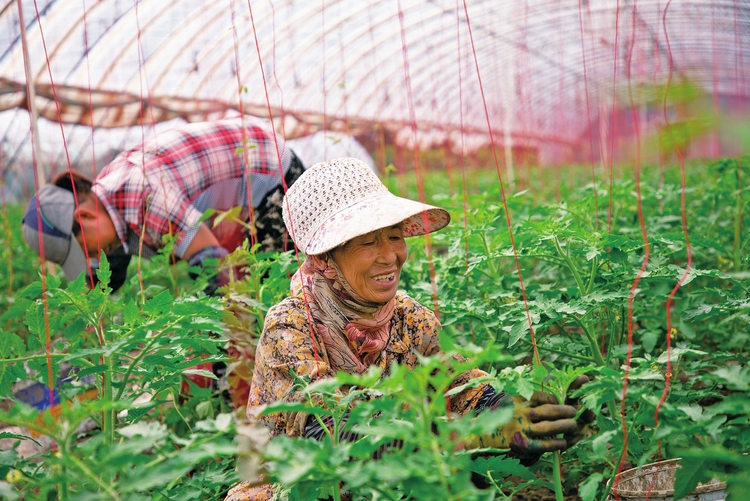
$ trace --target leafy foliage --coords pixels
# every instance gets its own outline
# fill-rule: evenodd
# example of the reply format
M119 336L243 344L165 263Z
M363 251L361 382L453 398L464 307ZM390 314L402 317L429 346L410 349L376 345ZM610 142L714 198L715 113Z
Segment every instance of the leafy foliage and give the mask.
M9 400L19 381L30 380L47 386L50 372L62 403L58 416L16 402L0 415L0 421L28 428L34 436L14 432L0 437L21 442L47 435L57 443L57 451L22 459L13 448L0 453L0 497L30 499L221 499L237 479L236 458L243 478L255 480L261 471L277 484L279 499L339 499L346 490L356 499L509 499L526 485L550 486L554 475L550 454L529 468L497 451L465 451L461 444L468 436L497 428L508 415L458 417L446 411L444 395L456 373L477 366L488 372L487 381L507 393L528 396L541 387L563 399L571 381L584 372L592 381L570 395L597 415L591 434L563 454L563 488L587 501L605 499L624 447L623 428L628 432L627 465L638 466L661 458L683 457L676 483L678 495L713 477L726 482L730 499L741 499L747 488L750 400L750 374L748 370L750 199L741 181L750 176L749 159L730 159L689 167L686 200L693 264L672 305L672 330L667 332L665 301L685 270L687 250L681 223L679 179L672 170L646 169L641 187L651 258L633 299L632 318L627 310L630 290L645 255L632 180L613 179L612 187L552 179L552 170L523 180L507 200L515 244L513 249L495 172L470 173L465 213L463 193L450 193L447 175L434 175L426 181L428 201L450 209L454 224L430 237L431 257L422 238L409 239L410 259L402 273L401 287L428 307L434 304L429 276L434 268L444 356L424 359L416 371L393 365L387 374L344 375L314 384L298 379L309 398L293 408L334 420L329 436L320 441L276 437L268 442L263 431L235 420L218 392L189 385L189 395L181 390L186 372L213 377L193 368L198 361L223 361L222 347L227 340L247 339L252 349L268 308L287 294L290 277L299 264L293 253L261 254L255 249L239 249L229 259L233 270L222 301L201 294L206 278L188 282L185 263L173 264L169 249L150 261L134 259L125 285L114 295L108 294L109 269L104 260L99 271L100 287L88 292L81 278L70 283L51 270L42 287L39 264L24 248L17 228L21 210L8 206L9 244L0 250L0 287L7 290L0 299L0 396ZM413 179L390 175L386 182L401 196L418 198ZM628 353L629 319L633 341L625 401L623 376ZM264 412L289 410L289 404L271 404ZM542 364L533 363L532 331ZM339 440L339 432L356 433L356 441Z

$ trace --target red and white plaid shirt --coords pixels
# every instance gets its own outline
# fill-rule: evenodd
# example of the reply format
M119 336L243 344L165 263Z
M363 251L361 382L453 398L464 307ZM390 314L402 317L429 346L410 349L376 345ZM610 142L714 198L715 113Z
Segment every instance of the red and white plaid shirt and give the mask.
M105 207L128 254L138 254L137 241L145 228L144 243L153 250L163 247L162 236L180 234L175 247L175 254L182 258L197 230L203 211L209 208L224 210L248 204L247 183L251 186L251 202L256 207L266 194L281 184L282 172L287 173L293 155L282 139L263 121L247 117L244 121L244 134L239 117L222 120L189 124L163 133L128 151L123 152L101 171L91 188ZM244 176L246 172L245 157L249 165L250 182L246 183Z

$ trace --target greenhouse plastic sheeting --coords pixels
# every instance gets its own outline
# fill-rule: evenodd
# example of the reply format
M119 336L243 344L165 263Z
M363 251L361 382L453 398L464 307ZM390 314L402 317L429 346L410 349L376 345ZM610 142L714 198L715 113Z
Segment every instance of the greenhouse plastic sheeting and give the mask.
M513 1L399 0L248 1L182 0L22 0L26 38L39 115L53 122L93 124L98 128L146 125L177 118L196 121L242 112L272 118L287 137L307 135L323 128L355 135L378 123L405 146L451 143L455 149L461 135L464 148L488 142L490 122L495 141L524 140L572 148L613 109L613 100L622 101L668 79L691 82L716 97L717 106L729 107L747 95L750 78L750 5L736 0L674 1L665 16L666 0ZM26 106L26 80L17 0L0 0L0 110ZM0 127L2 136L19 133L5 121Z

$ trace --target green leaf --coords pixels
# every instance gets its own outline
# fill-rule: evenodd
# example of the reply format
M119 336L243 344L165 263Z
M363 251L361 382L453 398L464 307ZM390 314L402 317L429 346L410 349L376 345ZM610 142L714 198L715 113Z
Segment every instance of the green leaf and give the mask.
M509 336L508 345L509 348L514 345L529 332L529 325L527 319L523 319L523 320L516 322L511 328Z
M536 478L534 474L526 467L521 465L519 459L511 459L505 456L497 455L488 457L479 457L472 462L471 466L471 470L477 473L484 474L498 474L492 477L498 476L504 478L511 475L516 476L528 481Z
M123 311L123 319L126 324L134 324L140 316L140 309L132 298L127 304Z
M107 258L105 253L101 253L99 264L99 268L95 271L98 278L100 287L108 290L111 277L111 269Z
M219 212L219 215L214 219L213 223L213 227L217 226L223 221L228 218L231 220L237 219L240 214L242 210L242 206L234 207L227 211Z
M219 380L217 376L211 372L203 369L190 369L183 371L183 374L187 376L188 375L194 375L207 377L215 380Z
M598 457L603 459L608 457L608 448L611 444L612 439L619 433L617 430L611 430L609 431L601 432L595 436L592 442L592 448L594 452Z
M5 481L0 481L0 498L9 501L14 501L19 499L19 495L17 491L13 487L12 485Z
M730 366L719 368L715 372L714 370L713 376L724 381L730 389L742 391L747 391L750 387L750 371L738 365L728 365Z
M691 457L682 459L679 463L680 467L676 470L675 477L675 483L674 498L679 499L684 497L695 489L698 483L704 481L710 481L711 475L708 471L705 458Z
M41 301L33 304L26 314L25 323L29 328L30 333L43 336L45 331L45 326L43 308Z
M5 333L0 331L0 358L6 359L11 357L12 352L19 355L25 352L25 347L23 342L19 336L11 332Z
M314 415L333 415L329 410L319 407L315 407L301 403L293 402L275 402L265 407L260 415L267 415L279 412L302 412Z
M98 374L106 372L109 370L109 366L105 364L99 364L101 365L96 365L92 367L88 367L81 370L77 375L79 379L84 377L90 374Z
M167 312L172 304L172 296L168 290L165 290L160 293L151 299L146 301L143 307L143 311L148 314L157 315L162 314Z
M641 334L641 344L647 353L652 353L660 336L659 332L650 330Z
M582 500L583 501L594 501L600 485L604 477L601 473L594 473L585 480L580 483L578 493Z
M117 429L117 433L128 438L132 438L137 436L153 438L158 438L158 439L166 437L168 433L165 425L158 422L152 421L148 422L143 421Z
M0 440L5 439L29 440L41 447L41 444L33 438L29 436L8 432L0 432Z

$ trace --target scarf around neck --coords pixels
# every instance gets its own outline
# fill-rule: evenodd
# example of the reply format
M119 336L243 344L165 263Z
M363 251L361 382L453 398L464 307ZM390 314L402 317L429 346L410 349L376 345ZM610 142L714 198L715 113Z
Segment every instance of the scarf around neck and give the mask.
M395 298L384 304L366 301L356 294L347 282L333 260L322 256L306 256L305 262L292 279L291 288L293 294L305 293L313 322L324 344L332 368L350 373L363 373L379 358L388 341L390 333L390 321L394 314ZM363 315L372 315L372 319L364 318Z

